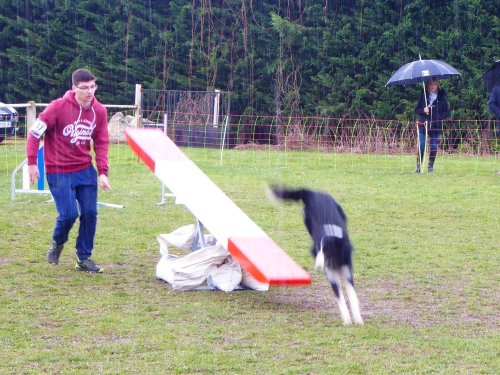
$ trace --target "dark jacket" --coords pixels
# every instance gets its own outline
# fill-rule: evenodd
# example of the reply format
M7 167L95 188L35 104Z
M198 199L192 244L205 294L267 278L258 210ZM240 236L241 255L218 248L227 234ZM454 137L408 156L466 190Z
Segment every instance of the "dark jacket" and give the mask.
M437 93L437 98L430 107L429 115L426 115L424 111L426 104L423 90L420 96L418 103L415 109L415 112L418 117L418 121L422 123L428 121L428 129L437 132L442 132L443 128L442 120L446 119L450 117L450 110L449 105L447 99L446 91L443 89L439 89ZM427 93L427 103L430 103L429 98L429 93Z
M496 117L499 122L500 120L500 85L496 85L491 92L490 97L488 102L488 106L490 110Z

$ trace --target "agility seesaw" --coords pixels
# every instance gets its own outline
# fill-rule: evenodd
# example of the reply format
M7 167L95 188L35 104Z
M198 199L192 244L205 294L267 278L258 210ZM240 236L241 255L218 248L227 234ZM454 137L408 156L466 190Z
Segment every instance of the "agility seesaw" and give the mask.
M160 129L146 129L128 128L125 133L129 146L160 180L191 212L231 254L247 272L251 274L256 280L273 285L305 285L311 283L311 276L291 258L255 223L200 170Z

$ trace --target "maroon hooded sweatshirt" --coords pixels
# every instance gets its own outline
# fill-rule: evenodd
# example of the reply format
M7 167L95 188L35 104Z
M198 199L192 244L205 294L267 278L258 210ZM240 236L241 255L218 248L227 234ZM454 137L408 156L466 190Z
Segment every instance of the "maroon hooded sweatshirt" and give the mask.
M92 140L95 154L98 173L107 175L108 169L108 156L109 138L107 128L107 109L94 97L89 108L82 108L76 100L74 91L68 90L63 97L52 101L37 118L42 121L48 126L44 134L44 154L45 172L50 173L67 173L80 171L92 166L91 144ZM35 165L37 161L37 156L40 140L28 132L28 137L26 147L28 165Z

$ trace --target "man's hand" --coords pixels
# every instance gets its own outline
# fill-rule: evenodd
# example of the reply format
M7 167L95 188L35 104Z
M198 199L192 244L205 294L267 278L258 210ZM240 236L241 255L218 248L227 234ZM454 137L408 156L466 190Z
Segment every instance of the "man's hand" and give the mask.
M30 180L30 183L33 184L39 179L39 170L37 165L35 164L33 165L28 165L28 172Z
M99 177L99 186L104 190L109 190L111 191L112 189L109 183L108 177L104 174L101 174Z

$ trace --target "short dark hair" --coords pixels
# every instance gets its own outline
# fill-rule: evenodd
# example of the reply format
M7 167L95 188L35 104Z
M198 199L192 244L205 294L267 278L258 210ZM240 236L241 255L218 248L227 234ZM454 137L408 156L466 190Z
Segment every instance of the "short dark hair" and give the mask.
M76 69L72 74L72 83L75 87L76 86L81 82L86 82L96 80L96 78L92 72L86 69Z

